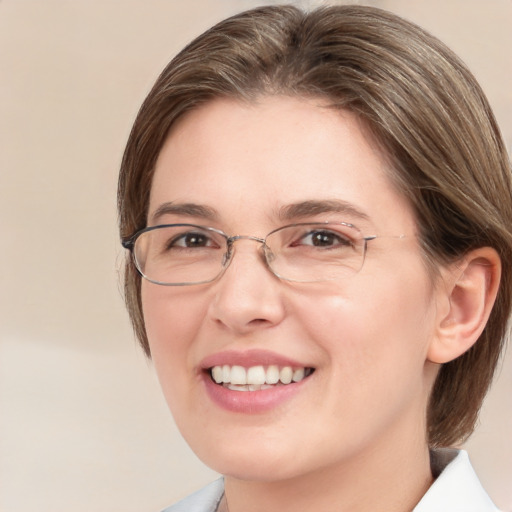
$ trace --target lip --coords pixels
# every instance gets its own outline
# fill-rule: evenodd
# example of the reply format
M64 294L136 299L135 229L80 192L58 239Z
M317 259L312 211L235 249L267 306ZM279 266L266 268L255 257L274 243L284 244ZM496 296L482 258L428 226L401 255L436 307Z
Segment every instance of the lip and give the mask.
M234 391L215 383L210 377L209 373L205 371L202 376L206 391L210 399L218 406L225 410L237 413L252 414L263 413L279 407L285 402L289 401L301 391L308 382L309 377L297 383L293 383L285 385L276 386L272 388L256 391Z
M214 404L230 412L249 414L263 413L279 407L284 403L290 400L303 390L311 377L308 377L299 382L276 386L271 388L255 391L234 391L216 383L211 379L209 369L214 366L218 366L226 364L247 367L260 365L265 366L271 365L284 366L290 366L294 368L311 367L298 361L269 351L253 349L245 352L229 351L217 353L207 357L200 364L202 378L207 394Z

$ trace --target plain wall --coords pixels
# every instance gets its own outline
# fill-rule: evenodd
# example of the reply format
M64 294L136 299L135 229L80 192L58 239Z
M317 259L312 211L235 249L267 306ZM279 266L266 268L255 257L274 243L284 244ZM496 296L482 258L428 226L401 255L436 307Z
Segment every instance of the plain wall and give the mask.
M185 43L215 22L237 11L265 3L251 0L102 0L0 0L0 512L61 512L156 511L216 477L195 458L176 431L151 368L134 341L119 289L118 272L123 255L118 241L115 206L117 173L124 145L140 103L165 64ZM508 143L512 148L512 0L377 0L365 3L389 9L416 21L448 43L469 65L488 94ZM512 510L512 360L510 352L483 409L479 428L467 446L475 466L491 496L504 510Z

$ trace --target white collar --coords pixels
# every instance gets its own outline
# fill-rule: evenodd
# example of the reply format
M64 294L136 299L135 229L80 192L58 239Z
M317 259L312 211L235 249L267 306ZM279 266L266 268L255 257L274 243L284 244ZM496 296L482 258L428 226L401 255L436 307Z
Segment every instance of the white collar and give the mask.
M431 463L432 471L436 479L418 505L414 508L413 512L499 512L483 488L471 465L467 452L451 449L439 449L431 452Z

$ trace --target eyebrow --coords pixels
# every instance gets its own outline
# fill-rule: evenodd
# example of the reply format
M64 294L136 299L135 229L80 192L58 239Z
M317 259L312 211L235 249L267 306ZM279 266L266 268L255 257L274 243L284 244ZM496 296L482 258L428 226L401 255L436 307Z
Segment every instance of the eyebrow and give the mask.
M367 221L370 220L368 215L354 205L345 201L339 200L308 200L284 206L279 211L279 218L284 221L290 221L305 217L327 213L339 213L346 214L358 219Z
M278 211L278 217L280 221L286 222L321 214L330 213L341 213L360 220L369 220L369 216L352 204L342 200L306 200L281 207ZM219 214L214 208L204 205L193 203L181 203L167 202L162 204L155 210L151 216L152 223L156 223L159 218L165 215L178 215L196 217L207 220L214 221L219 221Z
M162 204L155 210L151 216L152 221L155 222L161 217L165 215L170 214L196 217L208 220L217 220L219 216L216 210L210 207L193 203L181 203L167 202Z

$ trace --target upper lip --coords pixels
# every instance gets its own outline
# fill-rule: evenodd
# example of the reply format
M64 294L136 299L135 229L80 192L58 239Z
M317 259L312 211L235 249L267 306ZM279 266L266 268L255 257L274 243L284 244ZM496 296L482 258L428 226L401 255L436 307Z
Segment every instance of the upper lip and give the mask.
M311 367L311 366L283 355L267 350L253 349L245 351L239 351L231 350L219 352L206 357L201 361L200 365L201 369L205 370L215 366L228 365L232 366L237 365L245 367L277 365L278 366L289 366L294 368Z

